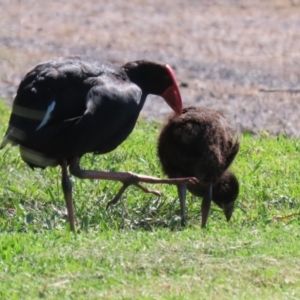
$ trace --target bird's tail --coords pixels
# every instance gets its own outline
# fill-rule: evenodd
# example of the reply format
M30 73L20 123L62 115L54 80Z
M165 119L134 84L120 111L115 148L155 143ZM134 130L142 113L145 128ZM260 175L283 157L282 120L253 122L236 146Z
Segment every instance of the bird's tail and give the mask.
M12 144L14 146L18 145L19 143L17 139L18 136L21 136L21 131L16 130L12 127L9 127L6 132L0 146L0 150L1 150L6 147L7 144Z
M7 139L7 135L5 135L0 145L0 149L1 151L4 147L5 149L5 147L8 143Z

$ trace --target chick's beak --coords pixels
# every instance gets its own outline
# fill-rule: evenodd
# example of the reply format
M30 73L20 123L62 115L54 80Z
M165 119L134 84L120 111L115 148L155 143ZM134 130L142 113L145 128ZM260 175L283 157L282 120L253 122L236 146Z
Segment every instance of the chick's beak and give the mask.
M223 206L223 211L225 215L227 221L230 221L234 208L234 202L232 202L228 204Z

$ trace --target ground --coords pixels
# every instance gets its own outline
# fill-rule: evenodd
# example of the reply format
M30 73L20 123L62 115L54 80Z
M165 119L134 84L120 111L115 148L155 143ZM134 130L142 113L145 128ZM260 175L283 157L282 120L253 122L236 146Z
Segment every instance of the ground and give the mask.
M175 70L185 105L195 104L223 111L239 132L248 131L255 132L266 130L271 134L285 133L290 136L300 136L300 122L298 116L300 105L299 81L300 69L300 0L250 0L246 1L222 0L217 1L179 0L166 1L148 0L79 1L55 0L46 2L34 0L0 0L0 97L11 103L19 83L28 70L40 62L54 57L75 54L89 55L100 60L110 61L120 65L128 61L145 58L170 64ZM147 119L163 119L170 111L167 105L157 97L149 97L141 116Z

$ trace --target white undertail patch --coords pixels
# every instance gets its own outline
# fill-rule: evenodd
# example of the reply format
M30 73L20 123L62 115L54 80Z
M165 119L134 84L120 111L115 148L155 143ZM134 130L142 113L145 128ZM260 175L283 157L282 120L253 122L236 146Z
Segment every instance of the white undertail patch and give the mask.
M48 121L50 117L52 111L54 110L56 103L54 100L48 107L45 115L43 119L39 125L36 129L36 131L43 127Z

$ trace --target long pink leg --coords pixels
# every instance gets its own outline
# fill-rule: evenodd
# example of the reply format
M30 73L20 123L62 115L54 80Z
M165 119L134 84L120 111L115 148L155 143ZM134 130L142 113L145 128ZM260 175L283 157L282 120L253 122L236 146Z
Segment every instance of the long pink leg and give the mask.
M130 172L106 172L90 170L84 170L80 168L79 163L79 158L76 158L71 161L69 168L71 174L79 178L84 179L99 179L119 181L123 183L129 185L135 185L139 186L139 182L154 184L159 184L157 183L166 184L170 184L191 183L197 183L198 181L195 177L180 178L176 178L162 179L160 178L137 174Z
M153 184L178 184L195 183L199 181L194 177L182 178L175 178L163 179L149 176L145 175L136 174L131 172L105 172L90 170L85 170L81 169L79 164L80 158L76 158L71 161L69 168L71 174L79 178L84 179L99 179L119 181L123 183L123 185L113 200L111 204L117 203L121 196L130 185L134 185L138 187L144 191L156 194L159 194L159 192L150 190L140 184L140 182L148 183Z
M75 222L73 205L72 196L72 186L68 173L67 165L67 161L64 160L61 165L62 169L62 180L61 182L67 209L70 226L70 230L73 232L75 232Z

